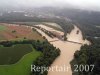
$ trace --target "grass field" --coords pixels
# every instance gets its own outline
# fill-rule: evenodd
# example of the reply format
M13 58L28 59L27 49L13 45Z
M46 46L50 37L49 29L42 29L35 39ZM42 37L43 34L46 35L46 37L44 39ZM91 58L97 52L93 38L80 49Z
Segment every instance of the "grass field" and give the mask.
M6 30L6 27L2 25L0 25L0 31Z
M4 27L1 23L0 26L0 40L6 40L6 36L5 38L2 34L3 31L7 29L5 25Z
M33 48L31 45L30 46L33 51L23 56L17 63L10 65L1 65L0 68L0 75L30 75L31 69L30 67L33 61L35 61L37 57L41 55L41 52L39 52L34 49ZM18 56L20 53L17 55ZM2 59L1 58L1 60L2 60Z
M0 65L4 65L13 64L20 60L22 57L23 56L28 53L31 52L32 52L32 47L28 44L17 44L19 45L15 45L11 47L0 47L0 59L3 59L1 60L0 61Z

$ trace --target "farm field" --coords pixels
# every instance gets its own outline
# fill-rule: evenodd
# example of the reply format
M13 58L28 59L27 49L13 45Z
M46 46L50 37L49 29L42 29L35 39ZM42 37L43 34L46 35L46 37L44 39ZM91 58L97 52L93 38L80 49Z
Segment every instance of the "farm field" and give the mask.
M31 70L30 65L31 65L33 61L35 61L37 57L41 55L41 52L36 51L31 45L27 45L27 43L25 48L25 45L18 45L14 46L17 47L13 49L13 46L12 48L11 46L12 50L11 48L9 52L9 53L5 54L6 56L4 57L2 57L2 60L0 62L1 64L4 62L2 62L3 58L6 58L5 60L8 61L6 59L8 58L6 57L7 55L10 56L9 55L10 52L10 54L13 53L13 55L10 55L13 60L16 60L20 58L21 57L22 57L17 63L9 65L4 65L0 65L0 75L30 75ZM4 53L8 52L9 51L3 51L2 48L3 47L0 47L0 51L6 52ZM9 64L14 61L10 61L10 62L7 63ZM21 48L24 46L24 47L22 50ZM0 58L1 56L3 54L0 54ZM24 55L23 57L21 56ZM5 48L3 49L5 50ZM27 55L26 53L27 51ZM7 64L6 62L5 64Z
M6 38L2 35L2 31L6 30L6 27L2 25L0 25L0 40L6 40Z
M37 33L37 32L32 30L31 28L26 26L18 25L12 24L14 25L10 24L0 24L0 41L7 40L21 40L25 39L38 40L43 40L42 36Z
M32 48L30 44L17 44L19 45L14 45L10 47L6 47L0 46L0 59L3 59L1 60L0 61L0 65L4 65L13 64L17 62L26 54L32 52Z

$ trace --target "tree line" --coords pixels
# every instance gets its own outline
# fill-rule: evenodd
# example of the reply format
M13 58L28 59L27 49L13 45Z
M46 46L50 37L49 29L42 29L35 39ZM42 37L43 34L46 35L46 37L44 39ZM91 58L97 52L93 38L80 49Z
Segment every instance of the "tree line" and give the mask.
M73 75L100 75L100 39L89 38L92 43L90 46L85 45L81 47L81 50L80 51L76 51L74 55L74 58L71 62L72 69L73 71ZM75 67L72 66L76 64L79 65L85 65L83 66L88 65L94 65L94 67L92 71L91 70L90 68L88 71L85 71L85 69L82 71L74 72Z

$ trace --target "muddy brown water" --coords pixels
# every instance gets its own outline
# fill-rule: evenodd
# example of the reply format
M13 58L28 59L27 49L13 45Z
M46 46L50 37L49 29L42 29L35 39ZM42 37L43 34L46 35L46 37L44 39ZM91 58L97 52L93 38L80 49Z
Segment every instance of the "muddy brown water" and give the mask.
M75 52L75 51L80 50L80 48L82 45L82 44L73 43L69 42L65 42L60 40L56 38L53 39L48 36L43 32L41 30L37 29L37 31L43 35L44 36L45 36L48 41L58 40L59 41L51 42L49 43L53 44L57 49L58 47L61 51L61 53L59 57L55 60L51 66L50 70L52 67L53 69L49 71L48 70L48 75L72 75L72 70L71 69L70 62L73 58L73 56ZM83 46L85 44L90 44L89 41L85 40L83 40L83 37L80 29L75 26L74 27L74 28L71 32L71 33L67 35L68 40L71 41L82 43L83 43ZM79 32L77 35L77 30L79 30ZM47 27L48 28L44 27L49 30L49 28ZM55 67L57 68L54 68Z

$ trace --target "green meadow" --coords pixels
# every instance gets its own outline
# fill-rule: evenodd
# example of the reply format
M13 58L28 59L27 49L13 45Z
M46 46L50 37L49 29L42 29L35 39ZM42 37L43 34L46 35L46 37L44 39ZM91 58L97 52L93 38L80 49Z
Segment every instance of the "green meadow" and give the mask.
M6 27L2 25L0 25L0 31L2 31L6 29Z
M0 46L0 65L1 63L0 68L0 75L30 75L31 70L31 66L32 62L36 60L36 58L40 56L42 53L35 50L32 46L33 45L27 44L23 45L19 44L21 45L17 45L10 47L6 47ZM11 52L8 52L9 51ZM8 58L9 57L11 58Z

